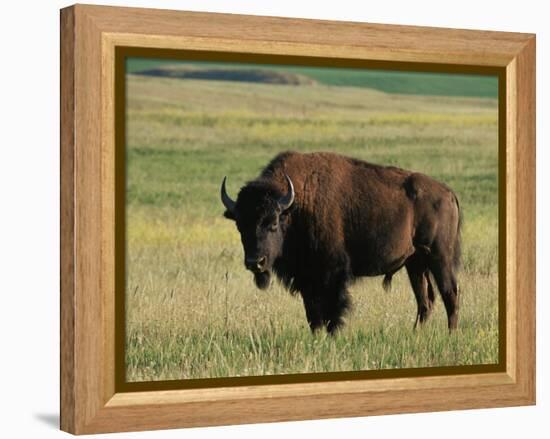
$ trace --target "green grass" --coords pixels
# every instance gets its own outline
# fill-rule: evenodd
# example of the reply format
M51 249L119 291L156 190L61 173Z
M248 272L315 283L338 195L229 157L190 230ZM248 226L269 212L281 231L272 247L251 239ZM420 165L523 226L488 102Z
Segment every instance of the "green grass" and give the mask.
M128 75L127 308L127 380L132 381L210 377L495 363L498 358L498 304L497 103L495 99L388 94L362 87L293 86L154 78ZM391 293L383 291L380 278L361 279L350 287L354 305L344 329L335 337L309 333L301 301L275 283L266 291L258 291L242 263L242 250L235 224L223 218L218 188L224 175L228 175L228 190L232 196L278 152L288 149L303 151L335 151L372 162L395 165L429 174L449 184L458 194L464 214L463 243L463 268L459 275L462 294L459 329L449 336L442 302L438 296L433 317L424 328L413 332L416 306L405 272L397 273Z
M389 93L424 95L484 97L496 98L498 96L497 77L480 75L462 75L438 73L410 72L405 72L343 68L320 68L301 66L268 65L248 64L235 64L207 62L169 61L146 58L130 58L127 62L126 66L128 73L138 73L151 69L160 69L169 67L189 67L211 69L221 68L246 69L251 68L299 74L312 79L323 85L335 86L361 87L374 89Z

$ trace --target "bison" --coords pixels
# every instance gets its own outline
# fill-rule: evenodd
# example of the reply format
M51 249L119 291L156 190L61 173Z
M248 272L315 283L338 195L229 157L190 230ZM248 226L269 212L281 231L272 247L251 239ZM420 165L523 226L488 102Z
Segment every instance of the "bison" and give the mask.
M460 234L461 214L457 197L450 188L426 175L391 166L382 166L333 153L310 153L284 152L272 159L259 176L242 187L235 202L227 193L225 177L221 186L221 199L225 207L225 217L235 222L241 237L246 268L252 272L258 289L268 288L272 271L291 293L299 293L303 300L307 320L312 331L324 328L332 335L343 323L343 318L350 305L348 286L356 277L384 275L384 286L388 288L395 273L405 266L417 303L416 326L425 322L431 314L435 298L430 273L435 280L446 309L449 330L456 329L459 309L456 273L460 258Z

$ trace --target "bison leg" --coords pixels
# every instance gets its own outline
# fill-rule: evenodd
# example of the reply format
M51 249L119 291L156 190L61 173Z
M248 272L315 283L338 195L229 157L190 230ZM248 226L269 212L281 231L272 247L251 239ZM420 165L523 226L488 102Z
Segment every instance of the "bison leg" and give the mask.
M428 288L428 298L430 306L433 310L433 305L435 301L435 296L434 289L431 282L429 275L429 270L426 270L424 274L427 282Z
M428 274L427 262L424 255L415 254L406 262L406 267L410 282L414 292L417 303L417 315L414 327L416 328L418 324L422 325L429 317L433 309L434 295L433 289Z
M307 319L313 333L319 328L324 326L329 334L333 335L340 326L344 325L343 316L350 306L350 301L348 292L346 288L349 278L349 264L346 254L334 262L340 262L340 268L335 268L336 263L329 269L319 271L326 273L325 276L317 276L316 281L306 287L301 292L304 303Z
M448 318L448 326L450 330L456 329L458 322L459 301L458 294L458 286L455 275L452 268L452 264L444 258L433 259L430 263L430 270L433 274L445 306Z
M318 297L310 297L312 296L302 294L306 315L306 317L312 333L319 329L323 326L323 320L321 303Z
M344 324L343 318L350 306L349 294L346 287L348 280L348 269L346 263L346 267L332 272L329 278L325 280L322 298L322 302L323 322L329 334L334 335L339 328ZM343 259L347 261L344 257Z
M342 285L331 291L325 297L323 304L323 320L327 330L330 335L334 335L338 328L339 328L344 324L343 317L350 306L349 295L344 285Z

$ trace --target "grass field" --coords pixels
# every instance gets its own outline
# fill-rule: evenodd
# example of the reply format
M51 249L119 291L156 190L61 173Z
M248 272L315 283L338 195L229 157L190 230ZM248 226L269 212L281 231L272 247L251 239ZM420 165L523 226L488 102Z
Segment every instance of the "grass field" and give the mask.
M389 94L363 87L325 85L291 86L159 78L128 75L127 138L127 380L134 381L350 370L495 363L498 359L498 308L497 99ZM383 291L381 278L362 279L350 287L354 306L344 329L335 337L309 333L301 299L291 296L276 282L266 291L256 290L250 273L244 270L240 238L233 222L224 219L218 192L223 175L228 175L228 191L232 196L278 152L290 149L301 151L335 151L372 162L395 165L426 173L449 184L458 194L464 214L463 241L463 267L459 275L462 295L459 329L449 336L442 300L438 296L433 316L424 329L413 331L416 304L404 270L395 276L392 292Z

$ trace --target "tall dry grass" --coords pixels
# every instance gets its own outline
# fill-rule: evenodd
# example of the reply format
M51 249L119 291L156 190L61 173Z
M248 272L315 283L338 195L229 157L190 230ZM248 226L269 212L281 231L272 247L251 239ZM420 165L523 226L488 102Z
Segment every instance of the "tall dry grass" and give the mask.
M497 102L491 99L402 96L351 87L260 85L207 81L128 77L127 302L127 379L133 381L331 371L496 363L498 356L498 305ZM239 187L255 175L278 152L288 149L303 151L334 151L373 162L395 165L426 173L447 183L458 193L464 214L463 245L463 268L459 276L462 294L459 329L449 336L444 309L439 297L431 321L421 330L413 331L416 306L405 272L396 275L392 292L382 291L380 278L361 279L350 288L354 305L344 328L335 338L309 332L300 298L290 296L277 282L267 291L258 291L242 264L243 257L238 233L232 222L223 219L218 187L224 174L229 176L229 192L235 196Z

